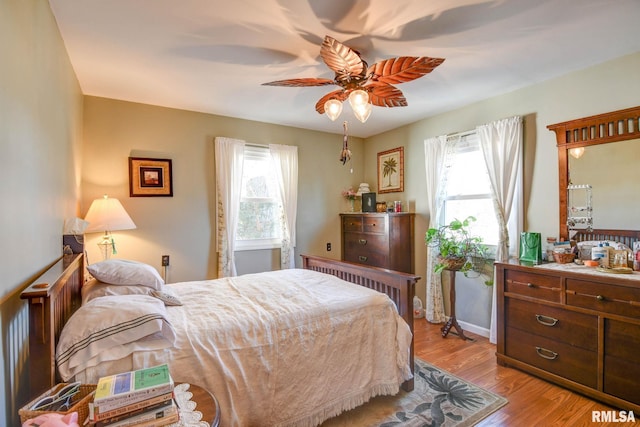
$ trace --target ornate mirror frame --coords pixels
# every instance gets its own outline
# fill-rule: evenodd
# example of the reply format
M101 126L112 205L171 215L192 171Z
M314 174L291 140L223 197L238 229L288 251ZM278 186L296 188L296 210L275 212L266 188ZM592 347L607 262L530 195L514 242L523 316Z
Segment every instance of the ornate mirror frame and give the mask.
M569 232L567 224L567 188L569 184L569 170L568 157L570 149L633 139L640 138L640 106L573 120L546 126L548 130L555 131L558 151L559 188L559 235L562 240L569 239Z

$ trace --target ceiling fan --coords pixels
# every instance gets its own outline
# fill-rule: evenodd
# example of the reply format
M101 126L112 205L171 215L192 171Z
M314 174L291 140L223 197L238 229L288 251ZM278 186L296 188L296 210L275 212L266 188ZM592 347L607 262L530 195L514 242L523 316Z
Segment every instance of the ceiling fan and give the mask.
M371 105L387 107L399 107L408 105L407 101L402 92L392 85L412 81L429 73L443 62L444 58L416 57L400 57L383 60L369 66L356 50L351 49L330 36L325 36L320 53L322 58L328 67L335 72L334 80L323 78L299 78L274 81L262 84L270 86L301 87L333 85L338 85L340 89L330 92L318 100L315 107L319 114L325 113L334 121L342 111L342 102L348 98L357 118L364 123L371 113Z

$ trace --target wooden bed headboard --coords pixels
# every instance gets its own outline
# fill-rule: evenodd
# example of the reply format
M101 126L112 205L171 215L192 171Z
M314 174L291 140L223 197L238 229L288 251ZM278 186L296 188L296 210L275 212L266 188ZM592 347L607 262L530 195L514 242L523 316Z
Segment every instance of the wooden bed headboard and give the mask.
M57 372L55 358L56 347L63 328L70 317L81 305L81 289L83 282L84 263L82 253L63 257L21 293L20 297L29 301L29 348L30 392L32 396L44 392L60 381ZM303 255L303 268L331 274L353 283L380 291L390 296L397 306L399 313L408 324L413 335L413 297L415 293L415 284L421 278L418 276L324 258ZM405 390L413 390L413 379L402 385ZM411 346L411 367L413 371L413 340Z
M625 244L628 248L633 249L633 243L640 241L640 231L636 230L622 230L600 229L593 229L592 231L580 230L571 238L577 242L586 241L613 241Z
M81 306L81 290L84 269L82 253L73 255L64 256L21 293L20 298L28 300L29 308L29 357L30 379L30 392L32 396L39 394L49 389L59 381L55 361L55 349L63 327L69 318Z

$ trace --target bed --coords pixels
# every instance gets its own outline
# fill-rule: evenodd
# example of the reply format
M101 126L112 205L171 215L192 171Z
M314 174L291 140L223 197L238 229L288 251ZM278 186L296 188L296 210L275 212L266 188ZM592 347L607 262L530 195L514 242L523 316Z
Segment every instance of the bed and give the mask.
M413 317L412 302L417 276L312 256L303 256L303 269L264 273L217 281L204 281L165 285L168 292L182 302L182 306L166 307L167 320L176 333L172 344L152 351L133 351L129 356L85 367L73 374L75 378L91 383L98 376L151 364L168 362L175 380L199 385L213 392L221 403L223 425L318 425L324 420L363 403L375 395L396 393L400 385L407 390L412 389L413 345ZM63 259L51 269L49 277L36 280L21 296L30 302L30 370L43 374L31 376L32 394L44 390L71 372L62 365L56 370L55 348L64 344L75 320L101 297L89 302L82 309L80 292L83 281L83 264L81 255ZM233 321L236 333L216 332L210 323L226 323L226 318L218 315L226 300L230 300L227 309L241 314ZM273 303L279 298L295 301L293 305ZM214 313L211 322L203 322L208 312ZM262 324L271 325L267 333L258 329ZM232 339L223 345L219 339L221 335ZM200 296L211 293L212 298L206 299Z

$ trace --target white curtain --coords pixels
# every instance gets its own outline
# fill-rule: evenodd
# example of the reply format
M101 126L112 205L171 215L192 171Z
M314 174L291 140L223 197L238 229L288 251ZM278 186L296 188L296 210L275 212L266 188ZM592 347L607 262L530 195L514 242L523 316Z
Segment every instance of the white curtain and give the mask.
M490 178L493 199L499 226L499 240L496 255L496 261L501 262L507 261L510 255L515 255L518 243L518 237L522 228L522 157L523 145L522 118L517 116L478 126L476 130ZM493 290L490 332L490 342L496 343L497 298L496 285Z
M430 215L429 224L429 228L437 228L439 225L440 209L442 205L442 199L441 194L444 187L444 163L446 154L447 140L447 136L440 136L425 140L424 145L425 150L426 184L427 202ZM440 274L433 273L433 265L438 252L427 246L427 256L425 316L428 321L435 323L441 323L446 321Z
M239 214L245 141L228 138L216 137L215 142L216 185L217 193L218 263L218 277L228 277L237 275L234 256L236 227Z
M296 236L297 198L298 176L298 164L297 147L293 146L270 144L269 147L271 157L276 173L284 216L283 221L283 229L281 253L281 265L282 269L295 268L295 260L294 249L296 245Z

